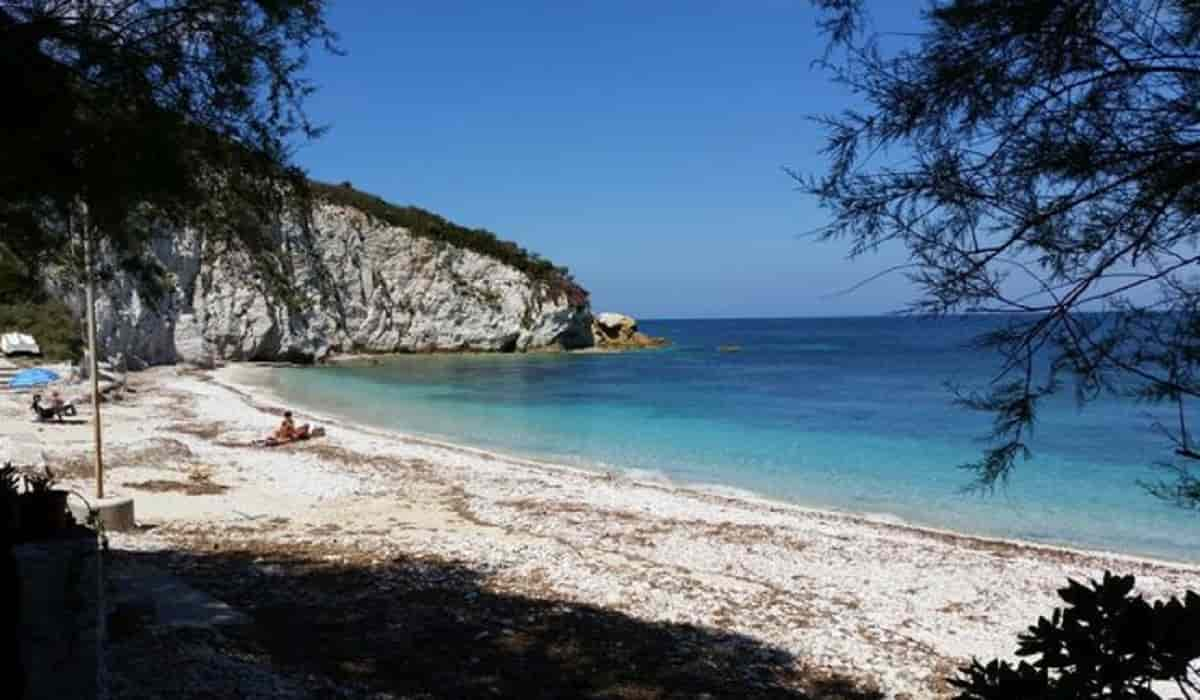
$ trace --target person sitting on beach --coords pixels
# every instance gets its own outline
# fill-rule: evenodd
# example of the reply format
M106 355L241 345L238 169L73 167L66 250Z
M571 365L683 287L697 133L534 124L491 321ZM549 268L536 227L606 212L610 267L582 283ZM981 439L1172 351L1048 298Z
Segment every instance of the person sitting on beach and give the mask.
M291 411L285 411L283 420L271 437L277 441L284 442L309 438L310 426L306 424L296 427Z
M292 442L326 436L325 428L319 427L313 428L306 424L296 427L291 411L285 411L283 419L277 429L264 438L252 441L252 445L260 447L272 447L287 444Z
M75 415L75 409L73 403L65 402L58 390L52 390L50 396L50 408L60 415Z
M47 404L42 404L42 394L34 394L32 398L32 408L38 420L45 421L56 419L62 421L65 416L77 416L75 405L64 401L57 391L53 391Z

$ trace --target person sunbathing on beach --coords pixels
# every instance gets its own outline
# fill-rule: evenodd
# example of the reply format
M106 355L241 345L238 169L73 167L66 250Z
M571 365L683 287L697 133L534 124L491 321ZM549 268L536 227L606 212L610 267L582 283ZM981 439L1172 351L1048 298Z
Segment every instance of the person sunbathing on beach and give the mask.
M56 390L52 390L50 396L50 407L58 413L65 413L70 409L70 415L74 415L74 409L73 405L66 403L59 392Z
M287 442L295 440L300 440L308 438L311 430L309 424L304 424L298 427L295 424L291 411L285 411L283 420L271 437L280 442Z
M319 427L313 428L306 424L296 427L291 411L286 411L279 427L265 438L252 441L252 445L262 447L270 447L282 445L311 438L321 437L326 434L324 429Z

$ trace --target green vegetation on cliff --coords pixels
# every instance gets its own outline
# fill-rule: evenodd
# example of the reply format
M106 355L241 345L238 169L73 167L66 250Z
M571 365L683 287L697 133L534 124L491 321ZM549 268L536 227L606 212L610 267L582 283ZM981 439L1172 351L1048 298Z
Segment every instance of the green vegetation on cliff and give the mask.
M460 226L428 211L416 207L394 205L377 196L354 189L348 182L337 185L312 181L310 185L315 198L336 204L355 208L388 224L404 228L414 235L442 242L490 257L526 273L531 279L545 284L553 292L566 294L572 304L581 305L587 302L588 293L574 281L566 267L556 267L552 262L509 241L501 240L493 233L484 229L471 229Z
M42 352L42 359L48 361L79 361L83 352L82 328L67 305L60 301L47 299L40 302L0 303L0 333L14 331L30 334L36 339Z
M43 358L49 360L78 360L82 352L82 335L80 326L65 303L48 297L38 279L25 263L11 252L4 244L0 242L0 333L16 331L31 334L36 338L43 352Z

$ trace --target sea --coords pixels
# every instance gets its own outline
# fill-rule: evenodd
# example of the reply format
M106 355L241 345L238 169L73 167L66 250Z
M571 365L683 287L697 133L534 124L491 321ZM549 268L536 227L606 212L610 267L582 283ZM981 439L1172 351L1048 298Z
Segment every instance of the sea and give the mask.
M1166 476L1153 464L1171 458L1171 446L1154 425L1175 421L1174 409L1107 395L1081 407L1069 386L1042 406L1031 441L1032 458L1019 462L1010 479L990 492L969 492L974 475L960 466L981 456L992 417L956 405L948 385L985 388L1001 366L996 354L971 347L971 340L1001 322L992 317L892 317L641 321L642 331L671 339L670 348L622 353L562 353L407 355L345 365L278 369L267 380L275 393L291 403L366 424L519 456L708 488L740 491L811 507L853 513L983 536L1017 539L1195 563L1200 562L1200 512L1179 509L1149 495L1137 484Z

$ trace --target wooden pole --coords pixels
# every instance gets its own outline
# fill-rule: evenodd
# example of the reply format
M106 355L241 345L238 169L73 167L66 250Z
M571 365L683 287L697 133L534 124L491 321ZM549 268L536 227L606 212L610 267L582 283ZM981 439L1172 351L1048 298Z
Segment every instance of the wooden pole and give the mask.
M80 218L84 249L84 265L89 367L92 395L94 451L94 459L97 499L104 499L101 418L99 384L99 366L96 345L95 292L95 279L92 252L91 231L85 205L81 204Z

